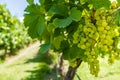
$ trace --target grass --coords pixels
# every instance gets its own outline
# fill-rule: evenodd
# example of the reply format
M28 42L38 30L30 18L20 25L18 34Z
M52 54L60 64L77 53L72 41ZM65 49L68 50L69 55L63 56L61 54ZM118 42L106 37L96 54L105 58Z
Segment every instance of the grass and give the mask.
M32 48L29 52L29 49L27 53L30 53L28 54L26 54L20 57L16 60L11 63L4 63L0 64L0 80L50 80L51 78L55 80L56 80L55 77L55 71L53 67L50 67L51 64L55 62L55 56L57 55L53 54L55 55L47 54L40 54L39 52L35 51L36 52L31 52L31 50L33 50ZM51 56L52 58L52 59L50 58ZM48 75L47 76L47 77L44 76ZM42 63L45 62L47 63Z
M79 73L79 77L80 76L82 80L120 80L120 61L118 60L115 61L114 64L110 65L112 64L108 64L107 58L100 58L100 71L98 77L96 77L90 74L89 68L87 63L82 63L82 64L79 68L77 72L78 75ZM76 78L75 76L75 80L78 80L77 76Z
M11 63L4 63L0 65L0 80L21 80L29 75L31 74L25 71L28 70L33 70L37 65L38 67L39 63L35 63L33 62L25 64L25 62L29 59L33 58L34 54L35 53L31 54L28 54L30 55L26 54L23 56L19 58L15 61L14 61Z
M26 70L30 70L35 68L33 67L35 66L38 64L30 64L24 65L26 64L22 65L14 65L7 67L3 68L0 73L0 80L21 80L29 75L31 74L29 73L27 73ZM33 66L33 65L34 65L34 66Z
M56 73L54 69L56 68L52 67L51 69L50 65L54 62L55 62L55 59L56 55L53 55L53 57L50 53L49 55L41 54L37 53L37 51L33 52L34 51L30 51L33 50L33 49L30 50L29 49L27 53L30 53L28 54L26 54L20 57L11 63L4 63L0 64L0 80L51 80L49 79L53 80L57 80L56 77ZM94 77L94 76L90 74L89 69L87 63L83 62L79 68L78 67L77 73L81 78L83 80L120 80L120 61L114 61L116 62L112 65L109 65L107 62L107 58L100 58L100 65L101 71L100 69L99 75L98 77ZM78 80L78 79L75 75L75 79L73 80ZM45 61L47 63L42 63ZM52 57L52 59L49 58Z

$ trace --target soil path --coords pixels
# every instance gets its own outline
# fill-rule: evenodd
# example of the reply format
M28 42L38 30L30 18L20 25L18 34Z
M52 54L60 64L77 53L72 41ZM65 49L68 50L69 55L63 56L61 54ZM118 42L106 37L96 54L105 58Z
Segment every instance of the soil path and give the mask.
M28 55L32 53L37 53L39 49L40 43L41 42L35 42L35 43L30 45L30 46L19 51L18 52L17 54L19 55L16 55L10 58L6 59L7 60L3 63L5 64L1 64L5 66L8 65L9 65L20 58L21 57L27 54Z

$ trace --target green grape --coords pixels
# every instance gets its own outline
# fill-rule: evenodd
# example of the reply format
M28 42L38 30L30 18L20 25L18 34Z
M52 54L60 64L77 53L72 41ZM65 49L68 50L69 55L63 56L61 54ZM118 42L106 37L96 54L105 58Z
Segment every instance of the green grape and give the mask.
M86 45L83 44L81 45L80 46L81 49L86 49Z
M81 38L81 43L85 43L86 42L86 38L82 37L84 38Z
M109 56L108 63L113 64L115 59L114 56L110 55Z
M109 50L108 46L107 45L103 45L105 46L102 46L103 51L108 52Z
M87 49L84 54L86 55L90 55L90 53Z
M102 8L95 10L94 15L90 15L91 11L84 10L84 14L83 16L84 20L85 20L83 24L81 22L73 36L73 43L77 44L78 48L82 49L86 52L83 53L87 56L87 62L89 66L90 70L90 73L96 76L98 76L98 73L100 70L98 57L100 53L108 54L109 56L108 62L111 63L113 63L115 59L119 56L120 52L119 54L120 48L120 41L118 37L120 36L120 32L119 32L117 24L115 23L115 19L113 22L112 14L116 11L117 7L117 3L113 2L110 8L112 9L106 11L104 8ZM93 18L95 19L92 19Z
M112 9L116 9L117 7L117 2L115 1L113 1L110 7Z
M96 32L94 33L92 38L95 40L98 40L99 38L99 34L100 33Z
M100 37L102 39L103 39L107 36L105 34L101 34Z
M110 26L106 26L105 28L106 30L110 30Z
M105 27L109 24L105 21L107 20L103 20L101 26L103 27Z
M119 36L119 33L118 29L114 29L114 34L113 32L114 36Z
M104 31L104 27L100 27L102 26L98 27L98 31L102 31L100 32Z

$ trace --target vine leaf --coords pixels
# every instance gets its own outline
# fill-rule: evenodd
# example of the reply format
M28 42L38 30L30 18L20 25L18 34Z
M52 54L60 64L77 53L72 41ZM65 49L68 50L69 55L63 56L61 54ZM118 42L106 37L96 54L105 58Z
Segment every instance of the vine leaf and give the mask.
M29 26L28 33L32 38L36 38L42 34L44 30L45 22L44 24L45 20L43 15L39 16L41 15L27 14L26 13L24 20L24 22L25 26Z
M59 3L62 3L66 0L55 0Z
M111 4L110 0L91 0L91 2L93 5L95 9L100 9L98 8L105 7L107 9L109 9L110 4Z
M42 8L40 6L36 4L37 5L33 4L32 5L28 5L24 11L28 13L29 14L39 14L44 11L40 10Z
M51 47L50 43L44 43L46 44L42 44L40 47L40 51L39 49L40 53L46 53Z
M44 4L45 0L39 0L39 2L42 6Z
M29 4L33 4L34 2L34 0L26 0Z
M54 32L56 27L55 26L53 23L49 23L47 27L47 30L52 33Z
M74 45L68 49L66 49L63 53L63 55L64 59L69 60L69 61L75 59L79 58L83 60L84 61L86 61L86 56L84 54L84 50L81 49L76 46L78 45Z
M26 14L24 16L24 22L25 26L29 27L28 32L28 33L32 38L36 38L42 34L44 30L45 22L45 18L43 13L41 13L45 11L42 9L41 8L39 5L32 4L34 5L28 5L26 9L25 10Z
M51 13L56 14L63 16L66 16L68 12L68 10L67 6L66 6L63 4L55 5L57 4L53 5L50 9L49 12L53 12Z
M118 0L117 1L120 5L120 0Z
M68 17L69 18L61 19L57 19L59 18L54 19L54 22L53 22L55 26L59 27L60 28L64 28L71 24L72 20L72 19Z
M79 21L81 18L81 14L82 14L80 10L77 10L77 8L73 7L70 12L70 18L75 21Z
M60 49L61 43L64 39L64 37L62 36L58 36L54 38L53 43L52 43L57 50Z

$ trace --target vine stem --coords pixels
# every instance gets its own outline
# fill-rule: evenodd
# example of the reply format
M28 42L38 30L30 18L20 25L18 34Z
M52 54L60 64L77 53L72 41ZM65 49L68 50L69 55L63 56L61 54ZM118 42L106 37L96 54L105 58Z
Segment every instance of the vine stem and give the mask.
M81 80L80 76L76 73L76 75L78 79L79 80Z
M73 80L76 73L78 67L81 65L82 61L81 59L77 59L76 61L77 63L75 67L74 68L70 66L69 67L68 71L64 79L65 80ZM80 78L80 77L79 76L79 78Z

